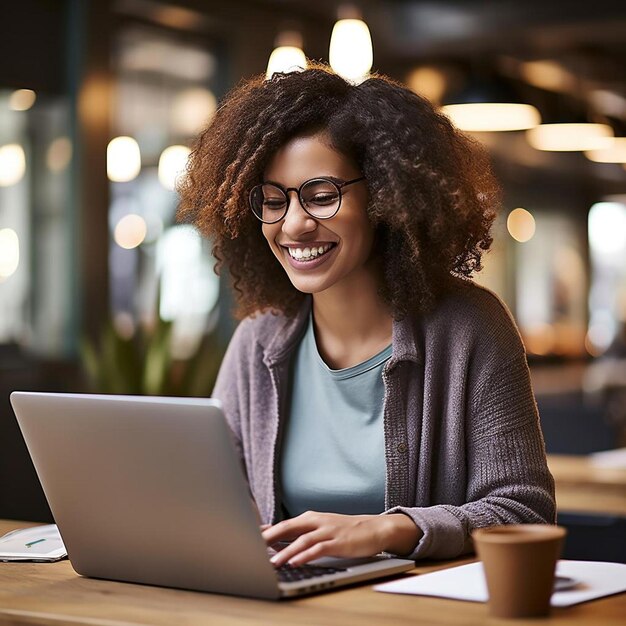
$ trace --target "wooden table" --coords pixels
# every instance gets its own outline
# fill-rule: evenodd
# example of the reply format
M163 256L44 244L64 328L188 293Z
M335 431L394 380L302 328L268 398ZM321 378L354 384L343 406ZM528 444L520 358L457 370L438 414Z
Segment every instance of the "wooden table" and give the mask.
M626 516L626 469L616 469L594 466L588 456L548 455L548 465L555 479L557 507L560 512L602 513Z
M84 578L77 575L67 560L50 564L0 563L0 625L58 626L62 625L127 626L139 624L189 626L213 624L221 626L260 625L307 625L326 626L443 625L498 624L511 626L512 622L488 618L486 604L374 592L369 584L294 600L271 602ZM621 626L626 612L626 593L563 609L554 609L549 619L515 620L515 626L537 626L541 624L554 624L606 626ZM419 574L466 562L466 559L442 563L422 563L407 575ZM0 535L14 528L33 524L0 520Z

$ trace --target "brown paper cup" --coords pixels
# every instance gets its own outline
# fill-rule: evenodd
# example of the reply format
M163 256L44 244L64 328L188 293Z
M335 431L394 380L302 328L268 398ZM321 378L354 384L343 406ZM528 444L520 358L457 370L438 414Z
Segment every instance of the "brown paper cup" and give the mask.
M498 526L475 530L472 534L477 554L483 564L489 596L488 604L491 616L508 618L535 617L548 615L550 608L550 599L553 591L555 567L560 554L566 530L557 526L539 524Z

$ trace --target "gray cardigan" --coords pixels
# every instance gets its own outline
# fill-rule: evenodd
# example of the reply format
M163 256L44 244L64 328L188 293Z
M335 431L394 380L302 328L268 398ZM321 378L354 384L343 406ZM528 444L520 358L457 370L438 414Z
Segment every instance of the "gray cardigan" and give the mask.
M472 528L511 523L555 523L554 482L549 472L523 344L510 313L495 294L468 281L457 280L454 288L430 313L393 322L392 356L384 368L384 421L386 472L385 513L401 512L411 517L424 534L410 558L451 558L472 550L470 535ZM213 396L221 400L263 522L274 523L280 519L279 469L281 434L289 406L290 360L305 331L311 304L310 297L294 319L266 312L242 321L237 328L222 363Z

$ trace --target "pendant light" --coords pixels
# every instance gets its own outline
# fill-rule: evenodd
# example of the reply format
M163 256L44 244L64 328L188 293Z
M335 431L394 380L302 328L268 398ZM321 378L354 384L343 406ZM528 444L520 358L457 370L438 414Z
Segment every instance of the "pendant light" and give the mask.
M525 130L535 127L541 120L538 110L533 105L518 103L479 102L481 103L467 103L443 106L441 111L450 118L456 127L463 131L482 132L495 132Z
M527 139L530 145L537 150L565 152L574 151L590 151L606 149L610 144L613 137L613 132L610 126L606 124L582 122L574 123L560 123L542 124L527 131Z
M373 64L373 53L371 36L367 24L363 21L360 11L352 5L339 6L338 15L338 20L335 24L332 31L329 50L329 59L332 69L345 79L356 84L366 79Z
M441 109L444 114L448 116L456 127L462 131L479 132L497 132L526 130L534 127L541 123L541 117L539 112L533 105L521 102L519 97L510 83L498 76L482 71L480 75L476 76L480 72L474 72L474 76L470 80L470 84L462 90L446 99L446 103Z
M585 151L585 156L592 161L602 163L621 163L626 164L626 137L614 137L607 143L606 147L587 151Z
M292 30L288 30L280 33L277 37L275 43L275 48L270 56L266 73L266 78L269 80L275 72L279 72L284 73L304 70L307 66L306 56L303 51L303 46L302 37L298 31Z

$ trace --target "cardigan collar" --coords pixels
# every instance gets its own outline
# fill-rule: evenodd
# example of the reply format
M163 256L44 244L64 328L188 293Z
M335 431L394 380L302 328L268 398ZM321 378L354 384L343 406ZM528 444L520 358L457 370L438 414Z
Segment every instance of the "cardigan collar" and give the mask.
M312 305L312 296L307 296L297 313L292 319L280 314L270 313L266 314L268 321L263 334L257 338L263 348L264 354L264 362L269 366L277 364L288 358L298 345L305 333ZM402 361L423 362L423 355L417 331L417 318L413 316L407 316L400 320L393 319L392 330L392 355L385 369L390 370Z

